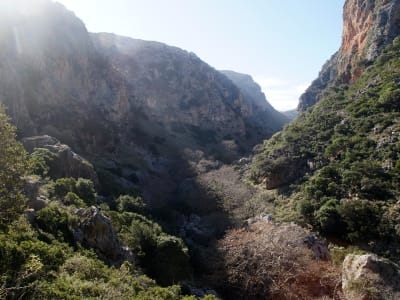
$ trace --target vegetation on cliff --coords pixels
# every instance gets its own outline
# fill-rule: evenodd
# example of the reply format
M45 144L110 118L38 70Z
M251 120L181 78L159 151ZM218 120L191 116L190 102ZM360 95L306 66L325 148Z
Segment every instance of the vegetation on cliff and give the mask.
M15 128L10 124L3 107L0 107L0 134L1 138L0 159L3 166L0 170L0 210L1 214L0 233L0 299L162 299L199 299L194 296L183 296L179 285L172 285L183 279L190 279L190 272L188 250L180 239L166 234L159 225L146 217L134 212L144 212L143 202L138 197L122 196L116 202L119 208L127 211L121 212L108 210L104 213L111 216L121 241L132 249L135 263L127 261L113 266L107 264L100 260L95 249L86 247L78 242L76 234L80 216L79 211L90 205L96 204L96 195L93 183L87 179L62 178L54 181L48 177L35 177L39 183L41 198L45 194L48 199L34 198L36 202L43 201L45 207L36 210L28 209L27 204L33 199L27 199L27 180L24 176L34 173L44 176L50 168L46 163L49 154L41 149L29 156L15 138ZM156 282L145 275L143 271L153 276L166 287L159 286ZM215 296L207 296L203 299L215 299Z
M340 77L324 91L319 102L300 115L293 123L264 143L263 149L254 159L249 176L256 183L264 183L270 188L279 188L290 194L285 207L291 207L293 220L310 224L325 235L338 237L380 253L399 259L397 248L400 238L398 227L399 218L400 174L400 108L399 104L400 88L400 39L396 38L376 61L367 65L359 66L365 69L364 74L353 83L343 84Z

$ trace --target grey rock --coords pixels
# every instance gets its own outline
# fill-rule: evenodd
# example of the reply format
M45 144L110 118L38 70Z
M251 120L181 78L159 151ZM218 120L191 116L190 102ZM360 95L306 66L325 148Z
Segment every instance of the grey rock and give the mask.
M95 185L98 185L98 177L92 165L82 157L74 152L69 146L61 143L56 139L47 135L42 136L38 136L23 138L21 142L29 152L33 152L37 148L42 148L47 149L52 153L56 154L56 158L51 163L49 172L49 176L55 179L67 177L91 179Z
M240 73L228 70L219 71L227 76L240 90L243 95L246 102L250 104L250 114L248 117L248 123L252 123L254 127L252 130L252 135L257 135L257 132L269 134L278 130L281 130L284 124L289 122L289 119L283 114L275 110L267 100L259 85L253 79L250 75Z
M53 146L60 143L58 140L50 136L46 135L41 135L43 136L36 136L23 138L21 142L22 142L25 148L29 153L33 152L35 148L43 148L51 146Z
M80 209L76 211L77 219L76 224L74 224L74 236L76 241L80 243L85 247L89 248L93 248L99 257L108 264L117 266L121 265L124 260L133 262L132 255L127 248L124 248L117 236L109 218L102 214L97 207L93 206L87 209Z
M329 250L325 244L315 236L313 235L309 235L304 238L303 241L307 246L308 248L312 250L314 259L321 260L330 260L331 256Z
M400 299L400 277L399 266L389 261L372 254L358 255L351 254L347 255L343 263L342 274L342 288L346 298L350 300L379 299Z

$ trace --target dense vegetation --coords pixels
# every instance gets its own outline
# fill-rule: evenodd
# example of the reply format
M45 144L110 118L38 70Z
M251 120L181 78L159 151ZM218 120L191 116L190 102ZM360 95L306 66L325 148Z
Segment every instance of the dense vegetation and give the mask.
M277 215L278 219L289 219L302 223L308 223L324 235L339 238L396 259L400 258L398 247L400 240L399 222L400 208L398 202L400 198L400 41L398 37L376 61L369 65L359 65L365 70L360 78L349 84L344 84L340 77L323 92L320 102L300 115L293 123L264 143L263 148L254 158L249 177L255 183L265 183L268 188L277 188L290 200L276 202L277 210L284 209L286 214Z
M3 107L0 107L0 160L2 167L0 171L0 299L172 299L199 299L194 296L184 296L177 284L181 279L189 280L191 272L188 251L180 239L165 233L159 225L142 214L146 213L143 201L138 197L122 196L115 200L114 205L118 210L111 210L103 203L104 214L110 216L122 243L130 247L133 253L135 264L127 261L119 265L109 266L99 259L95 249L86 249L75 240L74 233L78 210L93 205L99 204L93 183L87 179L62 178L54 179L48 177L52 155L44 149L36 149L31 155L27 155L21 144L16 141L15 128L10 124ZM34 211L26 207L28 199L24 194L30 182L40 183L40 194L45 196L47 203L45 207ZM215 299L215 296L205 296L204 299ZM158 281L149 278L145 273L154 277Z

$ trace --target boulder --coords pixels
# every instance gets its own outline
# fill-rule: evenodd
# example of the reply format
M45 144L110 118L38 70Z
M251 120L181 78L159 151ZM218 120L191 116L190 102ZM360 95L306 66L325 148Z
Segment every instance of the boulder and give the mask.
M101 259L108 264L118 266L122 264L122 262L127 261L133 262L132 255L128 249L123 247L123 246L119 240L109 218L102 214L99 208L93 206L86 209L78 209L76 213L78 218L74 227L74 237L76 241L82 244L82 246L89 248L93 248L99 257Z
M342 288L346 299L356 300L379 299L400 299L400 271L397 265L387 260L371 254L359 255L349 254L351 255L347 255L343 263L342 274Z
M313 253L313 258L319 260L330 260L331 258L329 250L325 244L315 236L313 235L307 235L303 240L303 241Z

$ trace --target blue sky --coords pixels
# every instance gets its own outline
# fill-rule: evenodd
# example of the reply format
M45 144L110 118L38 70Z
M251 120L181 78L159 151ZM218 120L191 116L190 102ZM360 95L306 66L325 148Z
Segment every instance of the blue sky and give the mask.
M299 96L317 75L322 65L340 47L342 26L342 8L345 0L167 0L58 0L85 22L89 32L111 32L122 35L148 40L155 40L179 47L195 53L202 59L217 69L228 69L252 75L255 80L261 85L270 103L280 111L297 107Z

